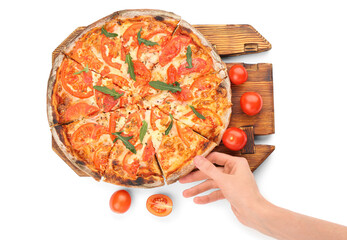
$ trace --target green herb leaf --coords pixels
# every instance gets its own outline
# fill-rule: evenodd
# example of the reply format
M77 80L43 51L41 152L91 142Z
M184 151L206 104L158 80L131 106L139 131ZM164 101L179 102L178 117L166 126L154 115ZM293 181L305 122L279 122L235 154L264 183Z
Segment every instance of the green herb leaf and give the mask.
M189 105L190 109L191 108L195 115L201 119L205 120L206 118L196 110L193 106Z
M131 78L135 81L136 81L136 76L134 72L134 68L132 60L130 53L126 55L126 59L125 61L128 65L128 73L129 73Z
M119 35L116 33L111 33L107 31L104 27L105 26L102 26L101 31L101 33L105 35L106 37L113 38L111 37L116 37Z
M121 140L128 150L129 149L132 153L136 154L136 150L134 146L135 145L133 145L128 141L133 138L133 136L125 137L121 135L122 131L120 132L111 133L117 137L113 142L116 142L117 139Z
M180 92L182 91L182 88L181 88L179 83L177 82L176 82L173 84L168 84L164 82L158 81L150 81L149 84L152 87L156 89L163 90L167 90L173 93Z
M144 120L142 122L141 130L140 128L140 133L139 137L141 142L141 144L143 140L145 135L146 135L147 130L148 126L147 122Z
M191 68L193 67L192 62L192 54L191 47L189 46L187 47L186 56L186 60L188 64L189 65L185 68Z
M93 88L105 94L107 94L113 97L114 97L115 100L119 98L125 94L123 93L119 93L114 90L116 89L110 89L104 86L93 86Z
M80 71L73 73L73 75L77 75L83 73L81 72L85 72L88 73L89 71L88 65L85 65L87 66Z
M166 134L167 136L172 128L173 124L173 117L170 113L169 115L171 120L170 124L166 130L165 132L165 136Z
M137 34L137 38L140 46L142 42L143 43L148 46L160 45L158 43L154 42L141 38L141 36L142 26Z

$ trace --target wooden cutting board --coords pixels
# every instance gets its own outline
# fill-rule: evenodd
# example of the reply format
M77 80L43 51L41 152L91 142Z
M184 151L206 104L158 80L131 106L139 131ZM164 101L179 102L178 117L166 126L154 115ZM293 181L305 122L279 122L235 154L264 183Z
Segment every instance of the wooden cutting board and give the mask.
M231 120L229 126L239 127L246 132L248 139L245 147L240 151L234 152L226 148L222 143L213 150L233 155L245 157L249 162L251 170L254 171L274 150L276 146L268 145L255 145L254 137L258 135L267 135L275 133L274 120L273 78L272 73L272 64L268 63L250 64L238 63L243 65L247 69L248 75L248 81L240 85L232 85L232 103L233 103ZM266 51L271 49L271 44L250 25L194 25L211 43L221 56L234 56L261 52ZM259 92L263 99L263 107L260 113L255 116L248 116L242 112L239 102L242 94L251 91ZM52 148L63 161L69 165L71 169L80 176L90 176L79 169L72 165L56 144L55 140L52 137ZM54 60L68 40L80 33L86 27L79 27L66 39L56 48L52 54L52 60ZM236 63L227 63L228 70Z

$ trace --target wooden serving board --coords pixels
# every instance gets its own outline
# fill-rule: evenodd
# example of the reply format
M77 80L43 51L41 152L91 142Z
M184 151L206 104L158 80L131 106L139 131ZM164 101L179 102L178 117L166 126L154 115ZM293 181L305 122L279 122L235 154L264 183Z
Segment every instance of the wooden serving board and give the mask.
M229 126L239 127L246 132L248 139L245 147L240 151L234 152L225 147L222 143L213 150L233 155L245 157L249 162L251 170L254 171L274 150L276 146L268 145L255 145L253 136L275 134L274 119L273 79L272 72L272 64L266 63L250 64L238 63L243 65L247 69L248 75L248 81L240 85L232 85L232 103L233 103L231 120ZM272 45L250 25L194 25L212 44L220 55L225 56L233 56L260 52L270 50ZM263 107L260 113L255 116L248 116L242 112L239 102L242 94L250 91L258 92L263 97ZM79 176L90 176L71 164L52 137L52 148L57 154ZM54 60L68 40L80 33L86 27L79 27L66 39L56 48L52 54L52 60ZM236 63L227 63L228 70Z

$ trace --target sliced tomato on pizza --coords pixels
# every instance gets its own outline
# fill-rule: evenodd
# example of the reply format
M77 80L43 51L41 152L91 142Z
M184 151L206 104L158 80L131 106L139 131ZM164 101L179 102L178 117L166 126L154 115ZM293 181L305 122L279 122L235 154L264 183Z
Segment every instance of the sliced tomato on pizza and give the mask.
M62 55L60 55L56 60L56 74L52 74L53 90L49 100L50 101L49 118L51 126L70 122L95 115L100 110L95 100L93 86L95 82L99 81L101 76L84 68L78 63L71 59ZM58 63L61 66L57 67Z

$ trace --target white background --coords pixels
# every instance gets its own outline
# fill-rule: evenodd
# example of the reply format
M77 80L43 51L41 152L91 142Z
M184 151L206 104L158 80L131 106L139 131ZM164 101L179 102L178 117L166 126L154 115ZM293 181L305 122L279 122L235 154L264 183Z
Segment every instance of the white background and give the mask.
M129 189L133 201L130 209L125 215L118 215L110 211L108 201L113 192L122 188L109 184L96 182L90 178L79 178L51 149L51 137L46 117L46 86L51 66L51 53L75 28L87 25L117 10L137 8L156 8L174 12L192 24L251 24L272 44L273 49L269 52L225 59L227 62L240 61L248 63L273 63L276 135L256 138L258 143L276 145L276 150L254 173L262 195L275 204L308 215L347 225L347 174L346 139L346 95L347 17L343 1L270 1L211 1L207 4L202 1L133 1L69 1L1 1L0 8L1 27L0 48L1 91L0 96L1 111L0 218L0 239L182 239L270 239L265 236L238 223L225 200L207 205L195 205L192 200L182 198L182 191L189 186L180 184L149 190ZM165 193L173 199L174 207L172 214L165 218L158 218L147 212L145 205L147 197L156 193Z

